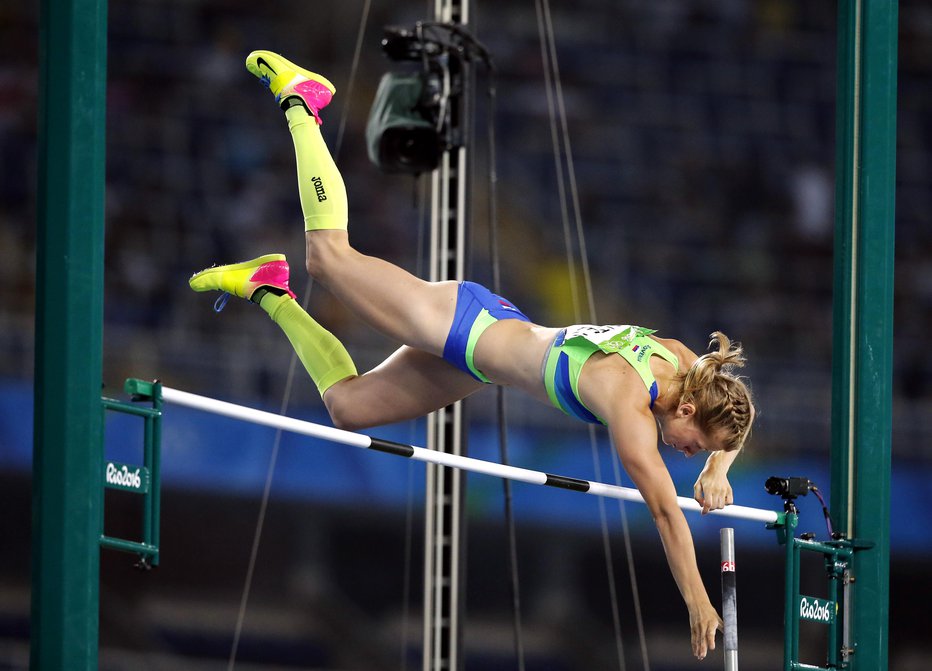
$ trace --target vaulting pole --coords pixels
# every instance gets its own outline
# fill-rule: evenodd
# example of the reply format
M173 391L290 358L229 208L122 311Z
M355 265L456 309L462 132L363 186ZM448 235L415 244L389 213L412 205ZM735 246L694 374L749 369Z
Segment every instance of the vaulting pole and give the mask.
M722 584L722 616L724 624L723 631L724 667L726 671L738 671L737 607L736 602L736 573L734 529L730 528L722 528L720 532L720 537Z
M843 651L843 661L851 663L854 671L882 671L887 668L888 644L890 479L892 431L893 286L897 48L897 0L841 0L838 5L837 125L832 444L832 507L837 527L849 537L874 542L874 548L856 553L854 560L852 602L844 604L853 614L850 648Z
M37 242L32 540L31 670L91 671L98 669L99 547L102 519L102 451L103 415L100 402L102 357L105 122L106 50L106 0L42 0L40 9Z

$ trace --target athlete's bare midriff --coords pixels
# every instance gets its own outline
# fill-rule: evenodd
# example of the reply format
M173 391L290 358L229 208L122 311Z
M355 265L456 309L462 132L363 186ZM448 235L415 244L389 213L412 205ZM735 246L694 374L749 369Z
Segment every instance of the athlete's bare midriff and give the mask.
M550 346L560 329L545 327L528 322L516 320L501 320L490 326L480 337L476 347L474 359L478 368L493 382L507 386L518 388L539 400L547 402L547 395L541 379L541 364Z

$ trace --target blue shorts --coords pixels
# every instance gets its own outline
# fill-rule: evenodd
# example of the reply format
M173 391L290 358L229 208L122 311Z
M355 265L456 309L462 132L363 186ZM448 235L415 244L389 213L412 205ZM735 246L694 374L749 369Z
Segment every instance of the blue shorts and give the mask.
M529 322L529 318L511 303L499 296L492 293L483 286L472 282L464 281L459 284L454 318L443 351L443 358L478 381L486 383L491 381L475 367L473 359L475 346L483 332L494 323L503 319L514 319Z

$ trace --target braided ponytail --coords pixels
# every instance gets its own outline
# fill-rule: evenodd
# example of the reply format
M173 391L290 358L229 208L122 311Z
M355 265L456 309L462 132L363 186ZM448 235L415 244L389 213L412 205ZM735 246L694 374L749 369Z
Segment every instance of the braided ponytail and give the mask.
M727 451L740 449L750 434L755 412L750 392L742 378L732 372L733 368L744 367L745 361L742 347L717 330L710 335L709 352L699 357L682 376L682 391L679 403L691 402L696 408L695 420L699 429L707 435L718 435L723 441ZM717 343L717 350L711 349Z

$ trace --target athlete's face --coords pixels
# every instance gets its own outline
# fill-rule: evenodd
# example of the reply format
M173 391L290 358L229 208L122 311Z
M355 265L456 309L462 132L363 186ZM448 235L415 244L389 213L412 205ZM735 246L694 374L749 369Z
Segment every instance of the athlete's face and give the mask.
M708 452L723 450L722 442L707 435L696 426L695 419L695 407L689 403L684 403L679 406L673 416L660 421L661 440L665 444L674 448L688 458L703 451Z

